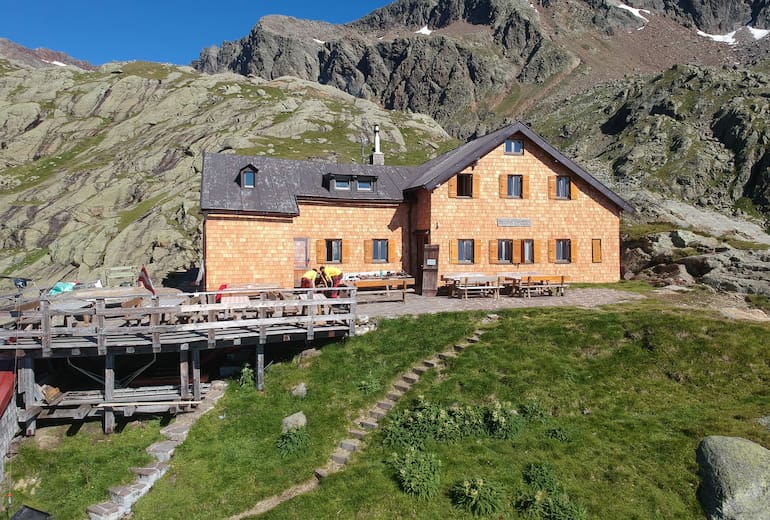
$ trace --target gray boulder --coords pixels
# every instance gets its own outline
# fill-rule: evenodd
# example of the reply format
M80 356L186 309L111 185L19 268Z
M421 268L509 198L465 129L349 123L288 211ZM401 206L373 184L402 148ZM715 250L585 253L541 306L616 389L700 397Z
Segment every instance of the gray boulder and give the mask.
M702 483L698 491L699 499L710 520L765 520L770 518L770 451L756 443L741 438L718 436L709 436L703 440L697 449L696 455L701 471Z
M293 387L291 391L291 395L297 397L301 399L305 398L307 394L307 384L303 382Z
M307 423L307 419L304 413L301 411L284 418L282 422L282 433L286 433L288 431L292 429L305 427Z

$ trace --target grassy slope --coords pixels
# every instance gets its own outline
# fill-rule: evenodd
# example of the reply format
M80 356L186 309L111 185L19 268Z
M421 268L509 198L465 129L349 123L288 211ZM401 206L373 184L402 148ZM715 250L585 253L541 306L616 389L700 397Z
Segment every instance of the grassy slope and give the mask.
M493 398L519 403L540 402L552 415L543 423L533 423L513 441L479 439L428 448L441 456L445 491L457 480L477 475L503 483L511 500L520 484L522 469L529 463L548 461L553 464L568 493L595 518L704 518L694 493L699 483L694 451L702 437L713 434L745 437L770 447L770 433L753 420L769 413L766 392L770 369L765 352L770 332L769 326L729 322L647 304L609 310L537 309L504 312L500 326L483 338L483 343L464 352L443 380L423 380L415 390L437 403L484 403ZM401 518L462 518L445 494L421 503L400 492L385 461L389 455L375 435L370 446L348 470L325 481L320 489L285 504L264 518ZM550 439L545 431L560 427L570 441ZM511 504L502 517L517 517Z
M766 395L770 372L766 347L770 340L770 326L727 321L649 301L599 310L567 309L526 309L501 312L501 320L478 344L464 351L440 377L430 371L408 395L423 394L435 404L481 404L496 399L519 405L537 403L550 414L544 422L532 422L514 440L472 439L455 444L428 445L442 460L442 493L427 501L415 501L400 491L386 462L391 453L381 445L379 432L369 437L369 445L346 470L325 480L319 489L268 512L266 518L461 518L445 493L457 479L478 476L502 482L508 497L504 517L516 518L511 502L521 481L522 469L531 462L551 462L568 494L595 518L703 518L694 494L699 481L693 452L704 435L742 436L770 447L770 433L754 420L769 413ZM232 387L215 411L202 417L173 459L169 474L137 506L134 519L223 518L249 508L257 501L312 477L312 470L326 461L356 413L385 393L385 383L415 363L470 333L479 314L443 314L383 322L377 332L323 347L323 354L304 369L291 362L274 365L268 370L265 394ZM75 435L54 452L25 448L11 464L15 481L42 476L34 491L16 492L16 500L56 513L59 519L80 518L86 505L106 499L106 488L130 477L126 470L157 435L157 425L149 424L150 438L136 439L132 430L106 438L94 433ZM274 447L283 417L299 410L306 412L312 443L306 454L282 460ZM303 380L309 386L308 396L302 402L289 395L289 389ZM361 382L384 385L379 393L361 392ZM550 438L546 432L556 428L568 441ZM97 467L116 473L96 478ZM121 464L99 464L106 460L119 460ZM409 406L409 399L402 399L398 407Z

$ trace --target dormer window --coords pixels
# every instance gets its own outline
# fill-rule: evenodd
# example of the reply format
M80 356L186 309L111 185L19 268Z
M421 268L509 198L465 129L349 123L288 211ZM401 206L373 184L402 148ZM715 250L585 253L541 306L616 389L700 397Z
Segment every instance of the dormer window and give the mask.
M241 171L241 188L255 188L256 180L256 171L251 168L247 168Z
M350 178L333 178L333 186L335 190L350 190L350 185L351 183Z
M370 178L357 178L357 191L372 191L373 187L373 180Z
M524 151L523 144L523 140L511 139L507 139L505 142L505 154L514 155L522 155Z

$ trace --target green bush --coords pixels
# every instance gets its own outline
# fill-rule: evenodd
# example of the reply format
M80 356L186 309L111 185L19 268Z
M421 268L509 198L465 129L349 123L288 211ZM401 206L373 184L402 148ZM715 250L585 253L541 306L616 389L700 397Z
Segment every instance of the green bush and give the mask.
M526 487L519 492L514 502L514 507L523 517L535 520L585 520L587 516L587 510L572 502L566 494L552 466L547 463L529 464L523 472L523 479Z
M365 395L369 395L377 393L383 391L384 385L381 379L371 374L370 374L366 379L359 381L357 386L359 390Z
M484 420L486 429L489 436L493 438L506 440L512 438L520 432L525 427L525 420L507 403L494 402L491 406L485 409L484 414Z
M527 420L532 422L537 421L542 422L549 415L543 404L538 401L529 401L531 402L520 404L520 414Z
M248 363L243 365L238 381L241 388L248 389L256 389L255 372Z
M276 447L283 458L284 457L289 457L299 453L309 446L310 442L310 435L305 427L300 427L296 428L293 428L281 434L281 435L276 442Z
M494 482L480 478L472 478L457 482L450 491L451 498L454 505L467 511L475 515L488 515L500 511L504 505L504 493L501 487Z
M438 489L440 484L440 469L441 463L435 454L410 449L400 455L394 454L391 461L391 465L395 471L396 478L402 490L406 493L420 499L426 499L432 497Z
M563 442L571 442L571 437L567 430L560 426L550 428L545 431L546 437Z

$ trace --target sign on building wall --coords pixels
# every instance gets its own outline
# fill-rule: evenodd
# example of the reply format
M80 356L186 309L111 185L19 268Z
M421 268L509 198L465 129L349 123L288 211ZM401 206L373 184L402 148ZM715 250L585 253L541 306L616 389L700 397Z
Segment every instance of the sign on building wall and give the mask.
M531 219L527 218L497 218L497 227L531 227Z

